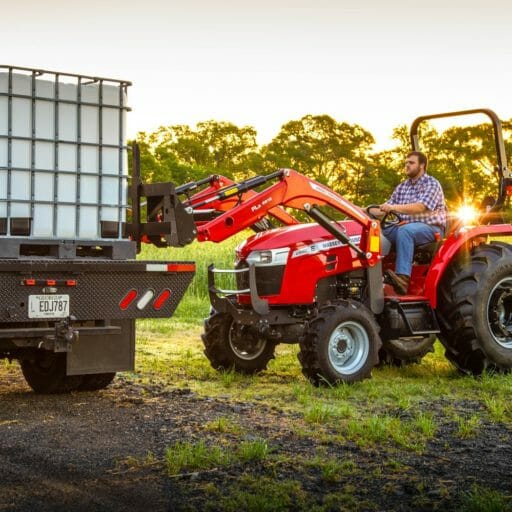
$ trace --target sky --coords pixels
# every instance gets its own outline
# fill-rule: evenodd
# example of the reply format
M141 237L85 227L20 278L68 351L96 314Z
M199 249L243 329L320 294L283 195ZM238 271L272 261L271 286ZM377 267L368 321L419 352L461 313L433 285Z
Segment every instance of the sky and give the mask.
M152 131L162 125L189 124L211 119L256 127L260 144L269 143L285 122L310 114L327 114L340 121L358 124L375 135L376 149L390 147L393 127L409 123L419 115L483 107L494 109L502 119L512 119L512 2L503 0L431 0L427 1L377 0L186 0L86 0L20 0L4 3L0 20L1 64L5 64L130 80L129 99L129 137L140 131Z

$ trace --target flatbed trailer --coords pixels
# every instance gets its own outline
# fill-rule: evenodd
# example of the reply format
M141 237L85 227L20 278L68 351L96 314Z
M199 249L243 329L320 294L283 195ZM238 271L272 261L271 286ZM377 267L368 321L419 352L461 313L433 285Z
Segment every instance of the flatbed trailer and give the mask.
M56 392L99 389L109 384L117 372L134 369L135 318L166 318L172 315L195 274L195 263L180 261L140 261L136 259L142 237L154 226L149 208L174 200L173 188L144 186L139 181L137 172L131 185L128 170L128 148L125 141L128 81L0 65L0 358L19 359L26 381L37 392ZM164 245L180 244L171 234L172 225L161 225L152 239ZM183 209L181 224L193 231L194 224ZM136 223L129 218L133 211L137 212ZM166 228L169 235L166 240L160 236Z

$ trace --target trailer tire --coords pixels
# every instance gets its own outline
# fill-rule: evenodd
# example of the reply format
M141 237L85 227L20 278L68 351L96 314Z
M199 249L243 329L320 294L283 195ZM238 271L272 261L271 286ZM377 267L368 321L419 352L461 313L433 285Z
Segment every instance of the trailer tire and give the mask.
M507 373L512 367L512 246L498 241L478 246L469 253L462 253L457 260L453 262L443 278L438 294L438 319L441 327L440 340L446 348L446 357L462 372L475 375L481 374L487 370Z
M372 313L363 305L354 301L348 300L339 303L327 305L319 309L318 313L309 323L306 334L300 342L300 350L298 357L302 367L302 372L316 387L322 384L333 385L343 382L350 383L371 377L371 371L379 361L379 351L381 347L381 340L379 334L379 327Z
M435 334L421 337L405 337L394 339L382 340L382 347L379 352L380 365L388 365L402 367L411 364L418 364L429 353L434 351L433 346L437 338Z
M37 353L33 358L20 360L20 364L25 380L35 393L46 394L65 393L79 388L82 383L82 375L70 376L66 375L66 353L59 353L46 352L44 353Z
M248 326L236 323L230 314L214 312L205 320L202 338L205 348L204 352L215 370L234 370L240 373L253 374L260 372L266 369L269 361L274 358L275 344Z
M100 390L105 388L112 382L116 375L116 372L111 373L89 374L85 375L81 375L82 379L82 382L78 388L79 391L95 391Z

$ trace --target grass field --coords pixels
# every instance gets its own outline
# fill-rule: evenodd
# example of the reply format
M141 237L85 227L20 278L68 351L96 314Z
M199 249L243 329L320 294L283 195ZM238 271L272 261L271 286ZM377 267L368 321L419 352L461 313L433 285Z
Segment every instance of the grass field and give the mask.
M206 274L207 266L212 263L221 268L233 268L234 248L248 234L244 233L220 245L195 243L185 248L163 250L146 247L140 255L145 259L176 259L197 261L197 274L172 319L138 321L138 372L141 379L159 380L174 386L186 386L198 393L210 396L225 395L241 400L259 399L303 414L308 423L315 425L334 420L345 426L345 434L356 441L373 443L385 440L420 451L425 443L436 431L436 419L425 411L425 402L443 399L444 413L458 423L461 436L471 436L483 420L502 422L512 425L512 404L509 399L512 388L512 375L486 375L476 378L459 374L444 357L442 347L438 342L434 353L425 357L421 364L401 368L389 367L375 368L372 379L357 384L317 389L310 385L302 375L297 357L298 347L294 345L280 345L277 349L276 359L271 362L267 371L257 376L244 376L229 372L220 373L212 369L204 354L201 340L202 324L209 311ZM480 412L467 417L450 407L450 401L456 402L461 400L477 401L481 406ZM407 421L396 420L396 408L407 412Z
M442 399L444 414L460 424L460 436L470 436L482 420L507 423L512 426L512 405L509 400L512 387L512 375L485 375L479 378L460 375L443 356L443 347L437 343L435 353L427 355L421 364L401 368L389 367L375 368L372 379L351 385L319 388L312 387L302 375L297 357L298 347L294 345L281 345L277 348L275 360L271 361L268 370L257 376L245 376L230 372L218 372L212 369L202 351L201 326L177 319L170 321L140 320L138 327L138 361L136 378L181 387L187 387L202 395L228 397L238 400L257 400L302 414L309 424L318 425L335 421L346 426L346 434L364 443L387 440L399 445L421 450L425 442L436 433L435 418L427 412L428 404ZM478 401L479 412L467 417L449 404L461 401ZM397 410L407 412L407 421L397 420ZM415 441L411 444L411 430Z
M246 510L261 511L309 510L319 498L305 490L305 475L319 474L319 489L331 490L342 487L342 492L326 495L322 505L313 510L383 510L372 500L361 501L361 489L346 482L357 482L364 487L385 481L384 500L407 482L414 488L412 502L424 506L420 510L496 511L512 511L512 494L490 485L473 485L461 491L460 484L420 476L410 468L411 459L429 461L432 457L432 444L446 450L445 460L458 457L457 450L468 450L466 456L478 458L479 447L487 445L487 434L494 424L500 432L500 443L509 443L512 431L512 375L488 375L478 378L459 375L445 359L440 345L419 364L403 368L384 367L374 369L373 378L356 384L316 389L302 376L295 345L280 345L267 371L255 376L245 376L230 372L218 372L212 369L202 350L200 325L179 318L169 321L140 321L138 333L137 370L127 378L152 389L189 389L199 397L234 404L253 404L281 412L295 442L313 443L318 447L306 455L289 456L288 450L275 449L273 436L267 437L260 431L241 426L241 417L231 414L214 418L203 426L204 435L210 436L209 446L202 440L182 442L169 446L161 463L172 477L212 471L231 472L230 468L259 468L255 473L245 469L231 482L212 482L202 489L191 483L185 486L192 497L200 494L207 510ZM380 473L367 474L366 464L356 456L348 457L335 454L353 445L360 454L373 453L386 462ZM276 468L288 468L286 480L274 479ZM298 508L293 496L302 496L304 508ZM415 510L405 503L400 510Z
M512 429L512 404L509 399L512 388L512 375L486 375L476 378L459 374L444 357L442 345L436 343L435 352L425 357L421 363L402 368L382 367L374 370L372 379L352 385L340 385L336 387L315 388L303 377L297 357L298 347L294 345L280 345L267 370L258 376L244 376L229 372L218 372L212 369L204 354L201 340L202 322L210 310L206 290L206 269L210 262L221 268L231 268L233 264L233 248L244 238L238 238L217 246L195 243L184 249L162 251L145 248L140 257L148 259L167 259L194 260L197 264L197 275L173 318L166 320L142 320L138 322L137 370L129 377L142 383L190 389L198 395L237 402L254 402L279 409L301 418L295 433L299 436L312 437L323 443L352 443L361 448L385 450L398 453L413 453L420 457L427 450L428 444L450 425L452 437L460 440L477 439L484 425L500 424L509 433ZM170 446L166 454L169 471L174 472L201 466L206 448L200 444ZM476 488L465 495L464 510L510 510L510 497L485 488ZM301 462L304 467L317 464L327 480L358 469L348 467L350 463L312 453L310 458ZM213 462L203 462L205 469L210 464L221 465L242 457L238 447L231 446L226 453L208 452L208 457L215 456ZM236 423L226 418L219 418L207 428L237 436L243 435ZM248 446L246 450L255 451L262 457L270 457L264 444L260 446ZM399 462L392 470L404 471ZM482 496L487 496L486 506L481 504ZM253 484L246 482L247 489Z

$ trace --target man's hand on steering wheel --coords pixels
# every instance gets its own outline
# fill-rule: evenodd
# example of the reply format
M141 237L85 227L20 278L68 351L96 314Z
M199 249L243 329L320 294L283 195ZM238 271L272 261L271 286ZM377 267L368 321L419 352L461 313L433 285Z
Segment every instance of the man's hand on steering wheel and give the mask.
M373 211L370 210L374 209L378 209L381 213L385 213L380 210L380 205L375 204L371 204L365 208L367 214L373 219L375 219L380 220L382 217L382 215L377 215L371 212Z
M383 229L390 226L397 225L403 220L398 213L391 208L392 205L386 203L382 205L370 205L365 209L370 217L380 220L381 228ZM382 213L383 211L383 216L379 217L374 214L369 210L374 208L378 208Z

